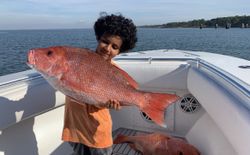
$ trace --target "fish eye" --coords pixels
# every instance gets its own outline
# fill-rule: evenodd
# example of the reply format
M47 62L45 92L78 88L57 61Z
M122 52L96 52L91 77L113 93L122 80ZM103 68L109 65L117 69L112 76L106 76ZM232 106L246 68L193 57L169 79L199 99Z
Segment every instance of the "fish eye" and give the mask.
M53 52L50 50L47 52L47 56L51 56Z

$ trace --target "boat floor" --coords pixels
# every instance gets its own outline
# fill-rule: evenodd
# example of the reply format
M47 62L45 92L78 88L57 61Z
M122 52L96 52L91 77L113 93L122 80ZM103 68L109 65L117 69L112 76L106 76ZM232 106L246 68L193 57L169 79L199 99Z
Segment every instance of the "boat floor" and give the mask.
M114 144L113 146L113 150L112 155L142 155L141 153L132 149L128 144L129 143L125 143L121 144ZM113 132L113 139L114 139L120 134L130 136L138 135L142 134L146 134L149 132L146 132L135 130L123 128L120 128L114 131Z

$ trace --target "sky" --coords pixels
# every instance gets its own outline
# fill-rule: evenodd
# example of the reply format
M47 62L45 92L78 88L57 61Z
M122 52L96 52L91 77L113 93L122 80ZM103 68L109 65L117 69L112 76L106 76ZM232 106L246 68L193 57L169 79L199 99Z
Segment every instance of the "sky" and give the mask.
M92 28L94 23L99 16L100 12L104 12L116 14L119 13L133 20L137 26L145 25L166 24L164 23L175 22L188 21L196 19L203 19L207 20L219 17L223 17L239 15L250 15L250 0L0 0L0 30L13 29L47 29L82 28Z

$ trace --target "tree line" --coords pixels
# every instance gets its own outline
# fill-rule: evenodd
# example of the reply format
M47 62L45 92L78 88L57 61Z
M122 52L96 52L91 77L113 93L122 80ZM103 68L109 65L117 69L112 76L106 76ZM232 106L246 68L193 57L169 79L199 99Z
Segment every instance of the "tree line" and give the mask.
M184 22L174 22L158 25L147 25L141 26L139 27L150 28L175 28L179 27L186 28L217 28L221 27L228 28L235 27L246 28L250 28L250 16L246 16L238 16L224 17L220 17L209 20L201 19Z

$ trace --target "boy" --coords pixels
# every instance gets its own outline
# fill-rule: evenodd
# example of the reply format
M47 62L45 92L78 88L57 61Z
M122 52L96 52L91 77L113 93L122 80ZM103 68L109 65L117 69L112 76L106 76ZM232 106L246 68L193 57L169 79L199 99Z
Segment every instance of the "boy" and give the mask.
M65 111L64 126L63 130L62 139L69 142L73 148L74 154L81 155L111 155L113 142L112 137L112 122L111 117L109 112L109 108L116 109L116 110L120 109L120 103L116 100L111 99L106 103L106 107L98 107L84 103L79 104L78 101L73 100L69 97L66 97ZM126 18L121 15L106 15L102 16L95 22L94 27L96 37L98 44L95 52L114 65L116 65L112 62L112 58L119 54L127 51L135 47L137 40L136 31L137 33L136 27L131 20Z

